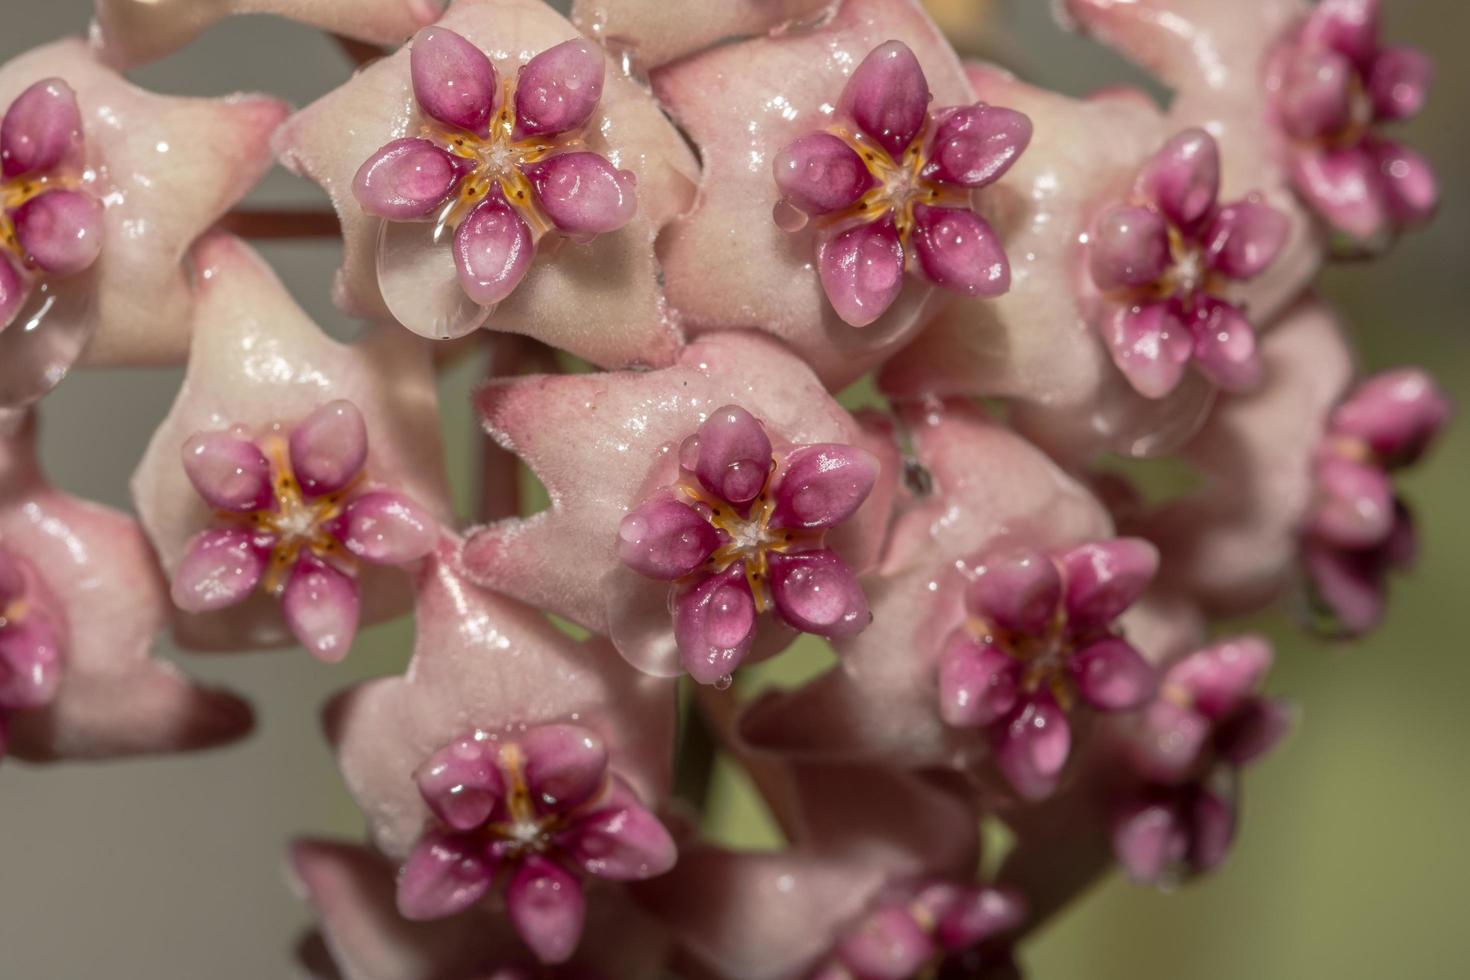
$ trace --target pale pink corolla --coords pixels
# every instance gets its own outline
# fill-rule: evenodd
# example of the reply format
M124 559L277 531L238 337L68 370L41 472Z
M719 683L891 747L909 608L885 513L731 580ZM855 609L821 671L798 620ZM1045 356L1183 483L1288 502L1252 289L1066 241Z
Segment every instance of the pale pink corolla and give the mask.
M48 486L35 461L35 424L23 415L0 413L0 709L3 751L30 761L103 758L209 747L241 737L253 726L250 707L234 695L197 686L171 665L149 655L167 619L167 595L146 541L131 517L61 493Z
M571 0L571 18L580 30L644 71L727 40L778 32L818 22L835 6L836 0L687 0L673 5L657 0Z
M421 558L449 519L439 442L432 366L425 345L393 326L380 326L352 346L329 339L297 306L262 260L237 240L218 235L198 247L194 260L200 285L193 340L184 386L133 475L134 501L173 586L179 640L187 646L230 649L280 645L294 637L320 658L335 661L346 654L356 626L398 616L409 602L408 577L394 567Z
M651 812L667 794L674 719L673 685L630 669L603 640L573 641L533 609L469 584L458 571L459 541L446 539L419 574L414 659L406 675L369 682L332 703L326 721L348 788L367 814L372 840L392 859L404 862L397 891L397 908L410 919L443 918L493 898L531 950L544 962L562 962L571 955L582 932L583 892L599 879L630 880L659 874L673 861L673 843Z
M665 308L653 243L659 229L691 205L697 168L693 156L648 93L627 77L606 67L606 55L540 0L465 0L397 53L380 60L290 119L275 142L283 164L323 185L331 196L343 229L345 250L334 293L337 304L352 314L396 319L427 337L463 336L481 325L526 334L605 366L668 364L678 343L678 330ZM450 209L446 221L403 219L428 217L441 204ZM533 239L553 229L564 229L551 237L533 248Z
M824 21L773 35L716 47L660 68L651 75L656 94L699 147L704 170L700 198L694 210L668 230L659 243L670 303L690 333L754 327L776 335L795 349L833 389L860 376L915 335L941 302L931 282L895 267L897 226L881 221L861 226L877 235L865 244L852 235L830 246L826 262L818 259L821 221L811 221L795 234L782 229L800 223L801 213L782 203L779 223L773 217L784 194L772 171L810 154L782 154L793 142L835 124L860 133L843 96L850 83L864 94L861 105L880 110L890 98L904 103L906 133L894 129L887 157L903 156L899 136L910 137L926 117L929 95L938 106L973 106L975 98L951 49L915 0L846 0ZM827 167L817 157L818 172L832 171L835 180L811 182L821 197L858 187L864 175L838 181L842 166ZM995 109L969 109L953 117L950 127L969 132L968 120L1002 115ZM823 287L823 277L848 280L836 293L848 300L835 309ZM1003 143L1017 150L1025 141L1018 128L999 127ZM982 243L969 234L979 217L964 210L965 235L965 242ZM946 143L966 152L977 148L963 134ZM920 237L949 228L942 212ZM1005 181L980 193L982 200L995 201ZM877 48L879 53L861 78L855 70ZM990 161L1002 170L1006 154L998 146ZM965 266L969 271L995 269L991 261ZM869 325L855 331L843 317ZM859 315L854 302L873 314Z
M685 348L675 366L653 372L550 376L496 380L480 390L476 402L489 432L524 461L546 487L552 503L546 511L527 518L509 518L470 532L464 555L467 572L487 585L610 636L624 656L640 667L666 676L690 671L706 683L786 647L800 629L827 635L849 635L867 623L866 607L851 578L875 561L897 479L896 452L883 432L870 432L836 403L805 364L770 339L751 332L712 335ZM757 588L773 611L757 616ZM773 580L769 591L756 579L760 574Z
M14 245L0 245L0 321L11 326L0 330L0 406L31 403L56 385L76 361L92 365L171 363L183 359L194 296L181 258L204 230L246 194L270 165L268 138L287 113L283 102L259 95L209 99L158 96L135 87L100 63L81 41L62 41L26 53L0 67L0 105L15 108L8 126L11 144L3 181L8 225L16 231Z

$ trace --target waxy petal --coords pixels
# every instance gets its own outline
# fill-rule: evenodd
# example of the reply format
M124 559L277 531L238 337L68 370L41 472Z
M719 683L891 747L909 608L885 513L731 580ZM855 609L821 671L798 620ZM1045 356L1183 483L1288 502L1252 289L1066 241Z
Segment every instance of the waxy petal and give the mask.
M410 62L413 93L418 104L430 117L447 126L483 136L488 132L490 116L495 111L498 94L496 71L487 55L467 38L445 27L434 26L425 28L415 35L410 45Z
M585 916L585 899L579 882L571 874L543 857L533 856L523 862L507 885L506 900L508 914L517 931L539 960L544 963L561 963L570 958L580 940Z
M1359 66L1367 66L1376 49L1379 32L1379 0L1323 0L1312 9L1302 28L1304 41L1309 45L1318 45L1336 51Z
M360 612L359 589L354 579L324 562L305 554L298 559L281 596L282 611L288 625L298 641L315 657L329 663L340 661L349 651L358 627Z
M64 656L56 631L43 616L31 615L18 622L8 623L0 630L0 710L28 710L42 707L54 699L62 679Z
M738 405L728 405L715 410L699 427L695 444L697 455L693 469L702 486L712 494L741 508L755 499L765 485L772 463L772 444L761 423L748 411Z
M599 154L587 152L570 152L555 155L542 162L523 166L522 170L531 181L541 207L559 230L574 238L589 237L614 231L626 225L636 210L635 177L631 171L619 170Z
M776 528L832 528L847 521L867 499L880 475L880 463L873 454L859 447L834 444L802 446L788 456L774 493L774 505L769 524Z
M624 517L618 528L618 556L626 564L641 574L659 580L672 581L690 574L702 565L720 544L720 533L702 516L680 501L667 497L661 497L641 505Z
M64 79L52 77L34 83L11 102L0 125L0 159L3 163L3 175L7 180L24 174L43 173L57 167L80 147L82 138L81 115L74 90Z
M30 291L28 286L24 283L15 267L7 257L0 256L0 332L9 326L18 314Z
M699 683L714 683L733 673L748 653L755 634L756 614L754 599L746 582L742 564L736 563L722 574L709 577L675 597L673 601L673 628L681 660L691 676Z
M923 171L924 177L945 183L974 188L986 186L1004 175L1028 146L1032 135L1032 123L1026 115L1011 109L979 103L975 105L944 110L936 115L937 120L930 143L929 160Z
M1153 209L1129 205L1120 205L1109 209L1100 216L1087 249L1089 268L1094 282L1100 290L1146 286L1159 280L1171 261L1167 225L1158 212Z
M1140 538L1118 538L1112 540L1085 544L1065 552L1059 559L1065 579L1065 602L1068 627L1074 631L1106 627L1136 601L1151 582L1159 566L1159 551L1151 542Z
M1387 605L1386 582L1387 570L1377 555L1310 543L1303 549L1304 568L1310 584L1311 598L1332 620L1331 627L1346 636L1359 636L1372 630L1382 621Z
M321 406L292 429L289 444L292 468L304 492L309 496L328 494L344 488L362 469L367 458L368 444L366 425L360 410L350 401L340 399Z
M857 976L874 980L903 980L916 974L934 954L936 945L906 907L894 906L882 909L867 916L854 928L840 937L836 945L837 954L846 966Z
M595 733L580 725L539 725L517 740L521 755L525 782L535 804L545 813L558 813L571 810L590 800L603 786L608 764L607 747Z
M1250 390L1259 384L1262 372L1254 328L1239 308L1227 302L1208 300L1198 305L1188 326L1194 335L1193 358L1198 369L1222 389L1234 392Z
M413 220L431 216L455 193L460 181L473 167L472 161L449 152L431 141L420 138L403 138L388 143L362 164L353 181L353 194L366 213L393 220Z
M92 266L99 256L103 241L103 205L87 192L56 190L36 196L17 209L12 215L18 240L26 256L45 272L56 277L72 276Z
M1245 280L1254 278L1264 272L1281 252L1290 230L1287 216L1267 204L1256 195L1222 206L1212 218L1204 236L1205 260L1211 268L1232 279Z
M420 793L436 816L456 831L474 831L496 814L506 794L507 787L499 764L499 742L467 735L437 750L414 776Z
M430 512L414 500L392 491L373 491L355 498L344 511L339 528L341 541L353 555L376 564L387 565L402 565L422 558L432 551L440 532L438 523Z
M1110 638L1091 644L1075 654L1069 665L1074 674L1079 694L1091 705L1101 711L1128 711L1142 706L1152 698L1158 686L1158 679L1153 669L1134 647L1122 639Z
M1360 241L1370 242L1385 232L1388 216L1379 183L1380 177L1376 161L1361 147L1298 154L1293 169L1295 186L1317 213L1335 229Z
M1154 885L1164 879L1168 872L1186 858L1189 848L1188 832L1175 808L1163 802L1148 801L1125 809L1119 816L1113 829L1113 846L1115 855L1126 873L1135 881Z
M471 300L484 306L493 306L508 296L524 278L534 256L534 245L530 230L517 211L498 192L480 204L461 223L454 236L455 261L460 284Z
M966 608L1001 629L1025 634L1042 635L1058 613L1062 597L1062 579L1056 563L1050 556L1036 549L1020 549L993 555L986 555L984 561L974 569L973 578L966 590Z
M411 854L399 873L397 893L397 908L405 918L416 921L444 918L457 914L479 902L489 892L495 867L473 837L443 834L432 834L426 836Z
M1386 474L1379 468L1336 456L1330 456L1320 462L1317 467L1318 501L1311 520L1311 530L1319 537L1336 546L1351 549L1370 548L1387 540L1393 528L1395 517L1393 488Z
M1001 295L1010 288L1011 277L1010 268L1003 245L991 226L982 218L968 210L917 205L913 208L914 226L911 241L918 264L928 278L936 284L972 297Z
M1012 786L1023 798L1033 801L1045 798L1054 791L1071 750L1071 731L1066 715L1049 694L1039 694L1025 701L993 736L996 764Z
M1026 902L1019 892L1010 888L983 887L967 889L944 909L935 930L935 936L945 949L953 951L968 950L981 943L1019 927L1026 917Z
M1171 138L1146 164L1137 180L1137 191L1161 209L1165 216L1178 227L1186 229L1193 227L1210 213L1216 202L1220 185L1220 162L1218 146L1214 138L1202 129L1189 129Z
M866 135L874 140L896 161L916 137L924 125L931 96L923 69L913 51L901 41L888 41L872 50L855 69L842 94L842 107Z
M172 596L176 605L187 612L197 613L212 612L244 601L259 583L267 563L267 555L248 531L236 529L213 529L200 532L190 543L173 577Z
M580 129L588 123L602 97L605 73L605 56L592 42L579 38L560 43L532 57L520 71L515 92L516 132L525 135L556 135Z
M1375 141L1370 148L1372 160L1380 177L1387 206L1395 221L1406 228L1429 220L1438 208L1439 189L1436 175L1431 165L1423 156L1407 147L1392 141Z
M1306 140L1318 139L1340 132L1351 123L1356 72L1351 62L1335 52L1319 52L1295 57L1285 68L1276 105L1283 125L1292 136Z
M1238 769L1250 765L1270 752L1290 733L1296 721L1296 713L1289 703L1277 699L1261 697L1252 699L1224 725L1217 738L1218 749L1224 761Z
M962 728L980 728L998 721L1015 707L1020 687L1016 662L993 644L983 643L958 630L950 639L939 664L939 712L946 724Z
M274 499L270 462L255 443L223 431L195 433L182 446L183 467L191 484L210 507L221 510L242 513L268 508Z
M832 551L823 550L792 554L772 553L769 557L769 589L776 613L789 625L802 631L836 639L850 637L862 631L872 621L864 591L849 566Z
M898 297L904 281L904 253L896 226L891 217L886 216L875 221L858 224L823 238L818 250L818 264L823 290L840 318L851 326L864 327L881 317ZM940 269L941 275L952 271L947 266Z
M1190 864L1194 873L1204 873L1219 867L1227 857L1234 838L1236 815L1233 803L1204 787L1196 796L1188 814L1191 824Z
M1192 708L1214 721L1221 721L1236 710L1263 680L1272 663L1273 656L1271 646L1263 637L1244 636L1225 640L1190 654L1169 669L1164 679L1165 689L1186 695Z
M876 182L861 158L845 141L830 133L813 131L782 147L773 158L774 177L785 202L810 215L821 215L839 211L856 203Z
M1450 401L1428 373L1419 368L1401 368L1376 374L1359 385L1331 414L1332 432L1361 440L1390 469L1410 465L1419 459L1448 422L1452 412Z
M599 809L574 823L557 841L587 874L610 880L625 881L644 880L664 873L674 866L678 851L673 840L661 822L643 806L631 804Z
M1367 81L1368 92L1373 104L1375 115L1381 120L1401 120L1417 115L1424 105L1433 72L1432 62L1427 55L1417 49L1406 47L1393 47L1380 52L1375 59Z

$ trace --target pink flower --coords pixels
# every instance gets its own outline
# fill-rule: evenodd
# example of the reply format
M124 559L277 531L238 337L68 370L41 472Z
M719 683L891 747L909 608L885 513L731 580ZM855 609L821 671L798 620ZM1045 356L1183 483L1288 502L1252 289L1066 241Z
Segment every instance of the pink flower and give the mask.
M983 104L929 110L930 93L923 69L912 51L900 41L890 41L871 50L851 75L842 93L835 124L786 144L773 158L774 177L782 193L782 206L803 216L788 223L790 231L814 217L819 225L817 255L822 287L843 322L863 328L881 317L898 297L906 265L934 283L970 296L999 296L1010 287L1010 268L1001 242L989 224L971 210L971 194L999 179L1015 163L1031 139L1031 121L1019 112Z
M1276 122L1290 143L1291 175L1298 192L1331 229L1355 240L1360 247L1383 247L1402 231L1431 218L1438 201L1437 180L1429 163L1410 148L1376 134L1377 126L1414 117L1425 103L1432 70L1429 57L1414 47L1382 47L1379 38L1379 0L1321 0L1272 53L1269 82Z
M716 409L679 448L679 479L627 514L619 528L618 555L625 564L649 578L679 583L670 592L676 642L685 667L699 683L725 683L749 651L756 629L756 617L769 610L791 628L834 638L856 635L870 619L863 593L846 561L823 545L829 530L849 520L868 497L879 475L879 460L862 448L837 443L787 447L777 456L764 426L745 409L732 405Z
M0 546L0 756L4 755L8 742L9 717L12 713L42 708L54 701L60 683L64 658L54 600L29 563Z
M1250 388L1260 381L1260 366L1253 327L1241 309L1224 297L1231 283L1255 278L1270 266L1283 246L1288 230L1287 218L1254 194L1230 203L1219 204L1220 163L1214 138L1197 128L1173 136L1142 168L1134 185L1132 201L1105 209L1097 218L1086 245L1091 282L1105 297L1096 326L1103 334L1114 361L1138 391L1148 397L1160 398L1175 389L1190 361L1214 383L1232 392Z

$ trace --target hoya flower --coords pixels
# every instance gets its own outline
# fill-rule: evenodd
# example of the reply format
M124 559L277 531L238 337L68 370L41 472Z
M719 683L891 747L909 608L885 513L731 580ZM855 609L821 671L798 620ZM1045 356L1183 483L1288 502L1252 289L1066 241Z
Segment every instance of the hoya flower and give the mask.
M1086 268L1086 251L1077 244L1088 239L1098 215L1129 189L1139 170L1167 137L1165 119L1149 100L1117 94L1078 100L1037 88L989 66L967 65L967 76L980 99L1018 108L1036 123L1036 137L1006 179L1017 190L998 204L997 221L1005 227L1012 264L1012 289L996 299L956 301L945 308L915 341L882 366L878 385L896 399L1002 397L1011 405L1010 417L1026 435L1062 459L1086 460L1105 450L1138 456L1167 453L1189 438L1203 421L1216 389L1202 375L1186 375L1166 397L1142 397L1113 363L1104 341L1107 318Z
M699 147L704 171L700 197L693 211L675 223L659 243L670 303L690 333L757 327L789 343L834 390L863 374L915 336L940 303L933 282L940 281L996 293L1006 282L1000 245L968 207L969 186L999 175L1024 146L1030 129L1019 115L977 105L956 57L916 0L843 0L830 17L812 25L716 47L660 68L651 75L655 93ZM841 212L864 194L849 223L823 216L790 233L803 216L782 198L811 213ZM986 203L1003 197L1004 181L978 195ZM903 274L907 247L922 273ZM865 158L830 130L835 129L864 146ZM900 243L899 221L909 226L907 246ZM941 200L929 199L927 188L946 188Z
M268 137L287 113L283 102L258 95L203 99L158 96L138 89L107 68L80 41L63 41L27 52L0 68L0 107L9 107L3 172L5 224L15 236L0 247L4 255L0 281L0 341L0 406L29 404L56 385L79 358L91 365L171 363L183 359L194 296L181 258L202 233L251 189L270 164Z
M768 610L791 628L832 638L853 636L869 624L868 605L849 565L825 545L827 531L848 521L868 497L881 472L877 458L861 447L829 443L785 448L778 456L762 423L738 405L718 407L678 449L679 479L630 512L619 525L618 554L625 565L650 578L678 583L670 592L674 634L684 666L698 682L725 682L748 653L756 631L757 617Z
M636 208L634 173L618 169L603 156L583 149L584 133L602 94L605 69L603 53L586 40L567 40L530 58L514 77L500 79L489 57L471 42L445 27L420 30L411 43L411 73L414 95L422 121L416 135L389 142L360 167L352 188L363 210L388 222L433 221L436 236L451 234L458 281L468 300L490 312L522 282L544 236L552 231L584 241L625 226ZM385 228L379 250L394 248L393 229ZM440 324L440 336L461 332Z
M1143 716L1129 745L1130 759L1147 782L1128 794L1118 808L1112 832L1116 856L1130 876L1139 882L1159 884L1210 871L1224 861L1236 829L1235 797L1239 771L1271 750L1289 730L1292 718L1285 703L1255 693L1273 660L1269 644L1257 637L1248 636L1227 640L1191 653L1172 665L1162 679L1158 699Z
M679 339L665 308L653 246L658 230L692 203L697 163L647 91L627 77L606 69L607 56L541 0L464 0L398 52L371 65L288 121L275 144L282 163L324 185L341 219L346 252L334 291L337 304L352 314L397 320L424 337L459 337L482 326L526 334L605 366L668 364Z
M1254 194L1223 204L1219 202L1220 170L1216 140L1203 130L1191 129L1174 136L1142 167L1129 199L1101 212L1086 243L1091 284L1103 295L1095 325L1102 333L1115 363L1139 392L1148 397L1164 397L1179 384L1185 367L1191 363L1222 389L1240 392L1259 382L1260 368L1254 329L1243 310L1228 298L1232 284L1258 277L1278 256L1288 232L1287 218Z
M244 736L253 723L250 708L234 695L197 686L171 665L149 655L167 617L167 596L147 543L134 521L123 514L65 495L48 486L35 460L35 425L26 415L0 413L0 752L37 762L65 759L93 759L204 748Z
M1383 615L1388 572L1412 564L1417 547L1409 507L1394 493L1391 474L1418 461L1451 418L1450 402L1425 371L1413 367L1382 372L1360 383L1333 412L1315 462L1316 498L1310 510L1302 548L1304 567L1313 600L1323 617L1322 625L1332 632L1354 635L1369 631Z
M449 517L439 447L432 367L425 345L395 327L381 327L351 347L329 339L298 308L267 266L239 241L218 235L195 251L200 292L189 366L181 393L152 440L132 483L138 509L172 584L181 642L194 647L237 649L298 641L324 661L345 657L359 623L389 619L407 609L409 578L393 566L409 564L426 555Z
M817 22L835 4L835 0L689 0L673 5L656 0L572 0L571 19L584 33L646 70L712 46L723 40L778 32Z
M585 889L601 878L617 881L643 878L666 871L674 857L672 842L652 812L667 791L673 731L673 685L632 671L602 640L573 641L534 610L466 583L457 570L459 542L447 539L419 574L414 661L405 675L368 682L332 705L327 721L349 789L367 813L372 838L385 854L402 863L396 903L403 916L417 920L450 916L484 902L505 916L539 960L559 963L572 955L582 931Z
M292 873L317 914L330 962L308 961L312 976L330 980L419 980L424 977L483 977L498 980L611 980L658 975L666 963L669 943L661 927L617 888L603 888L589 895L584 936L577 953L567 964L549 968L537 963L503 916L479 907L447 919L412 921L403 918L396 908L395 869L391 863L364 846L318 840L295 842L291 854Z
M971 296L997 297L1010 287L1010 267L1002 244L992 227L971 209L971 193L995 182L1015 163L1031 139L1031 121L1019 112L982 103L930 109L928 84L914 52L900 41L888 41L869 52L845 84L833 125L787 143L773 158L773 172L783 196L775 218L792 230L816 218L818 269L823 290L840 318L854 327L866 327L882 316L898 296L907 267L937 285Z
M1067 714L1080 700L1100 712L1125 711L1142 706L1154 693L1156 679L1148 661L1122 637L1114 622L1147 588L1158 565L1157 551L1143 539L1124 538L1081 544L1056 555L1022 547L989 552L973 565L965 596L966 622L949 637L939 663L939 710L946 723L963 728L985 728L1000 769L1018 793L1033 800L1050 794L1070 753L1072 734Z
M477 581L609 636L624 656L641 668L667 677L688 671L707 683L787 647L799 629L831 636L850 635L868 622L866 604L853 579L876 560L897 480L896 452L886 433L868 430L835 402L806 365L775 342L758 334L733 332L708 336L684 349L676 365L659 371L516 378L492 381L476 397L487 431L521 458L546 486L551 508L532 517L501 520L470 532L465 551L466 569Z
M1379 0L1322 0L1308 11L1273 51L1267 85L1273 100L1274 120L1288 138L1291 174L1298 193L1331 229L1369 248L1385 246L1402 231L1428 220L1438 203L1438 184L1430 163L1412 149L1378 134L1380 126L1416 116L1426 100L1432 69L1429 57L1417 48L1381 44Z
M183 47L216 23L236 14L276 14L362 41L380 44L396 44L440 15L445 0L316 0L306 5L297 0L94 0L95 13L90 39L108 64L124 69L155 60Z

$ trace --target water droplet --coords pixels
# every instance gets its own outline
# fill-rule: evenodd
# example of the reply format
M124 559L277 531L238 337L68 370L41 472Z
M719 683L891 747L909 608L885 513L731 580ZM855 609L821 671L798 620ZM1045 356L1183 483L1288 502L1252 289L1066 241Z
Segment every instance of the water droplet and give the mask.
M469 334L484 324L493 311L470 300L459 286L452 245L454 231L444 222L404 222L382 221L377 248L377 271L379 286L389 310L400 323L417 334L432 339L453 339Z
M773 208L772 216L775 223L781 230L790 233L800 231L807 224L808 216L785 200L781 199L777 201Z
M719 676L713 682L713 687L718 690L723 691L729 689L733 683L733 678L732 674L727 673Z

